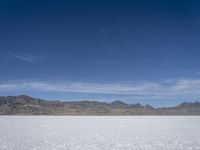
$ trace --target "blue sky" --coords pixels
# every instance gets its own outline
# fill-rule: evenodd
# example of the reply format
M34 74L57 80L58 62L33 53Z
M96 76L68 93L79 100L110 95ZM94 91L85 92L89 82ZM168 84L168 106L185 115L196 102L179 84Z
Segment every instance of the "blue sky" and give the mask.
M177 104L186 101L198 101L200 98L200 43L200 2L197 0L164 0L117 1L107 0L87 1L37 0L33 1L11 0L1 0L0 6L0 95L14 95L25 94L36 97L48 99L71 100L84 100L82 99L105 101L121 100L128 103L134 103L139 102L143 104L151 104L155 106L168 106Z

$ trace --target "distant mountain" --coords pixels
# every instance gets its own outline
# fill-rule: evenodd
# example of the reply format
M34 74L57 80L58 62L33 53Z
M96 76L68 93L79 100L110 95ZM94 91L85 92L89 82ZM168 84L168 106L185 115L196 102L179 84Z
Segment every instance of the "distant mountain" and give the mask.
M114 101L111 103L107 103L95 101L73 101L69 102L59 101L49 101L24 95L18 96L0 96L0 115L200 115L200 102L196 102L192 103L185 102L181 104L174 107L169 107L155 108L149 105L144 106L138 103L136 104L127 104L120 101Z

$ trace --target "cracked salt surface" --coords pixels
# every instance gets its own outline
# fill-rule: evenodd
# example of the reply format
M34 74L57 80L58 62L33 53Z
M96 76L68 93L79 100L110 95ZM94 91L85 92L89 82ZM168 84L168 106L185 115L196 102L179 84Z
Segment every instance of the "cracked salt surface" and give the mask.
M200 150L200 117L196 116L132 116L123 117L125 116L96 116L98 117L90 116L24 116L0 116L0 150Z

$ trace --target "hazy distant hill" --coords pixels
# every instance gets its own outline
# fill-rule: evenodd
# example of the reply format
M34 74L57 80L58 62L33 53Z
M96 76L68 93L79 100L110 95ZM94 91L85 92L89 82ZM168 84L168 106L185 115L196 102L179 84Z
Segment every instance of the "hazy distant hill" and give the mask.
M31 97L24 95L14 96L0 97L0 115L200 115L200 102L190 103L185 102L181 104L174 107L153 108L152 106L148 105L144 106L138 103L136 104L127 104L120 101L115 101L111 103L107 103L95 101L75 101L71 102L55 101L49 101Z

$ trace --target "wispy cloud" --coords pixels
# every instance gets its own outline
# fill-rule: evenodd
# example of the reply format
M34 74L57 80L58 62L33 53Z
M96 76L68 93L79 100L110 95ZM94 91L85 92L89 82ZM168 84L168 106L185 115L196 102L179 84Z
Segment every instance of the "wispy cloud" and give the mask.
M119 32L123 33L127 33L128 32L128 28L124 27L114 28L106 27L101 29L97 32L104 34L105 33L112 32L121 33Z
M123 33L127 33L128 32L128 28L124 27L121 27L120 29Z
M97 60L96 62L97 64L108 65L114 65L122 63L123 62L121 62L117 60Z
M109 27L104 27L106 28L102 28L102 29L98 31L101 33L105 33L111 31L111 28Z
M160 82L145 82L134 84L109 84L87 83L58 83L36 82L24 82L0 84L0 92L3 91L9 91L26 90L26 89L39 91L52 92L69 92L88 93L105 94L124 95L128 95L134 97L154 98L158 99L169 98L178 98L182 97L189 98L200 98L200 79L182 79L178 80L171 80L170 82L166 81Z
M29 63L36 63L36 62L38 59L37 58L30 55L23 55L15 54L11 54L11 56L19 60Z

